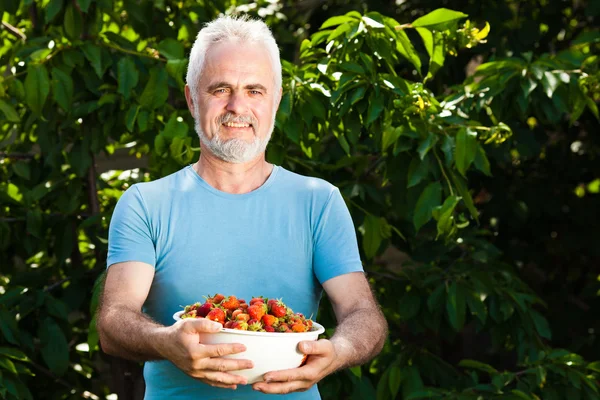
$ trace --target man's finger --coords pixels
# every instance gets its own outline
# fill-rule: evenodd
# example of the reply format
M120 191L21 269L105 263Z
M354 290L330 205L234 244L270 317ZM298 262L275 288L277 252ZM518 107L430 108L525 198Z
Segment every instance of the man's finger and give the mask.
M231 388L239 384L247 385L247 378L240 376L223 372L208 371L204 371L203 376L199 380L212 386L225 387Z
M298 349L304 354L325 354L331 351L331 342L324 340L319 340L317 341L301 341L298 345Z
M236 343L228 343L224 344L201 344L201 349L206 357L221 357L227 355L241 353L246 351L246 346L242 344Z
M298 391L303 391L308 388L308 384L303 381L290 381L292 382L273 383L269 383L261 382L253 384L253 389L259 391L263 393L272 394L284 394L293 392Z
M251 369L253 366L253 362L249 360L238 359L216 358L211 359L206 359L203 363L202 369L207 370L224 372L231 371L241 370L246 369Z
M184 326L185 331L190 332L205 332L209 333L213 332L217 332L223 329L223 327L220 323L212 321L208 319L204 318L191 318L183 320Z

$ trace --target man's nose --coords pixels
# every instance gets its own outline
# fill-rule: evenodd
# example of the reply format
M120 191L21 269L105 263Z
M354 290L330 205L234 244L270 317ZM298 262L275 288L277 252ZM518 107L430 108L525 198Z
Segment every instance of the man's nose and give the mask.
M227 105L227 111L229 111L239 115L245 114L247 110L247 105L245 100L243 94L237 93L232 93L229 98Z

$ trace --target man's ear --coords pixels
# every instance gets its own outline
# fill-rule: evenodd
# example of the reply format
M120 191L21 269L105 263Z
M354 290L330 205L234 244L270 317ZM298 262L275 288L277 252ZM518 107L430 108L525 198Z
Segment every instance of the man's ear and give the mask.
M195 119L195 109L196 109L191 92L190 87L186 84L184 89L185 95L186 100L188 108L193 118L194 117Z

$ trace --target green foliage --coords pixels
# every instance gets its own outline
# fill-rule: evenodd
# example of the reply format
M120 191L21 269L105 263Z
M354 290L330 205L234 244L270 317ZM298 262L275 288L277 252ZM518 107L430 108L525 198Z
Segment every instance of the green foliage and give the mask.
M181 1L36 0L0 3L6 29L0 31L0 245L2 252L0 279L0 398L67 398L87 391L103 397L111 392L105 377L106 362L98 346L95 316L105 265L108 223L119 196L133 183L163 177L198 158L199 146L183 94L183 80L189 49L201 24L223 11L255 13L265 18L282 43L298 51L293 58L283 57L284 94L276 120L276 131L267 152L268 160L300 173L323 177L339 187L352 213L365 266L390 326L390 336L382 353L371 363L329 377L319 384L324 398L598 399L599 362L586 360L556 338L553 311L506 253L512 250L494 242L494 230L479 185L538 153L528 130L566 123L572 127L588 116L598 119L598 31L584 30L564 49L555 53L520 52L507 58L502 52L486 58L471 76L441 87L439 81L460 55L486 43L496 26L457 10L437 9L409 20L401 13L402 23L378 11L351 11L320 20L312 34L291 33L277 2L242 3ZM149 168L97 171L98 161L123 159L142 160ZM599 193L597 174L570 192L580 199ZM408 257L401 265L385 265L387 252L400 250ZM319 321L332 328L336 321L325 303ZM517 208L525 216L528 206L522 201ZM292 21L302 27L302 16Z

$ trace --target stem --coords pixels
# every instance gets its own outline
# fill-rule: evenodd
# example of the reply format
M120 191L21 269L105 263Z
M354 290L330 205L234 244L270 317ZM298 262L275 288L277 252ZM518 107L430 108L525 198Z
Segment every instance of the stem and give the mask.
M161 56L155 57L147 54L136 52L138 51L129 50L125 49L113 44L109 43L104 43L104 42L100 45L125 53L141 57L148 58L154 60L158 60L164 62L168 61L164 58L160 57Z
M14 26L9 23L5 21L2 21L2 25L6 28L17 37L21 38L21 40L26 41L27 37L23 32Z
M447 175L444 168L440 158L436 150L436 149L433 150L434 154L437 160L442 173L444 177L449 188L450 194L452 196L454 196L454 193L450 180Z

